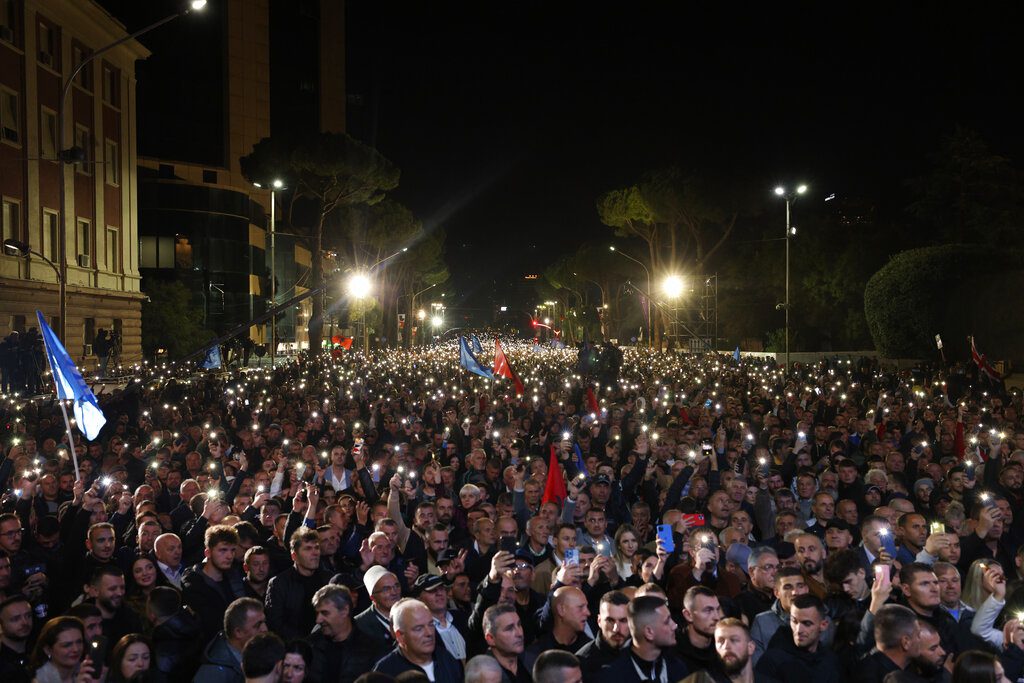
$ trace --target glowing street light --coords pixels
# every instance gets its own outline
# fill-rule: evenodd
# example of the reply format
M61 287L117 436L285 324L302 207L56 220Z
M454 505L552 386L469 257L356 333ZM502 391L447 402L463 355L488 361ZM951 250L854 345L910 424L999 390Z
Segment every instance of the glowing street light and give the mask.
M808 189L807 185L800 183L793 192L788 192L784 186L777 186L774 191L777 196L783 197L786 203L786 223L784 236L786 244L785 293L785 302L779 306L785 309L785 349L787 374L789 370L790 360L789 340L790 296L790 238L796 234L796 229L791 224L791 204L798 196L806 193Z
M684 291L684 282L683 278L677 275L670 275L665 277L662 283L662 292L670 299L676 299L682 296Z
M348 291L349 295L356 299L363 299L370 295L372 288L372 284L368 276L362 273L356 273L349 278L348 285Z
M417 312L417 316L418 320L422 321L426 318L427 314L425 310L421 309Z
M440 328L443 324L443 318L440 316L434 316L431 321L431 323L434 328Z

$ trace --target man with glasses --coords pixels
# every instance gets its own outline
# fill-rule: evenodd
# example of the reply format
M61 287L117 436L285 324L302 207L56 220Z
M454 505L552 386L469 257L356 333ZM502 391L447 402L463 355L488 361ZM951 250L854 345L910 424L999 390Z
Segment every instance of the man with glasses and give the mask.
M22 575L24 567L32 564L32 559L27 551L22 548L23 542L23 532L20 518L12 513L5 513L0 516L0 548L6 555L13 576L12 583L18 583L18 577ZM20 584L11 586L9 590L17 590Z
M775 576L779 566L778 556L774 549L769 546L760 546L751 551L747 564L750 580L748 587L737 595L735 599L747 624L753 624L754 620L758 614L770 610L774 599Z
M364 574L363 581L372 605L355 617L354 622L357 629L366 637L367 645L371 651L371 661L376 661L392 650L395 644L390 621L391 609L401 597L401 585L397 576L380 565L374 565Z

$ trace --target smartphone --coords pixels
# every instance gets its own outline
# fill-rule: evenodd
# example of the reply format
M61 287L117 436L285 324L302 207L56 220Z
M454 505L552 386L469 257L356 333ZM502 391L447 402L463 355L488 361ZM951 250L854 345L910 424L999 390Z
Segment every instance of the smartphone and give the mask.
M704 408L707 409L712 407L713 403L711 399L707 399L704 404Z
M567 548L564 554L564 564L568 566L579 566L579 553L578 549L574 548Z
M945 524L939 521L935 521L930 523L930 534L940 534L945 533Z
M663 548L666 552L671 553L675 550L674 538L671 526L666 524L659 524L656 528L657 538L662 541Z
M894 537L892 533L885 533L880 536L882 546L890 557L895 560L897 553Z
M706 548L714 552L717 548L717 543L716 539L714 535L709 533L701 536L701 547Z
M518 548L518 544L516 538L512 536L502 536L499 540L499 550L514 554Z
M88 651L88 655L96 670L100 670L104 666L106 661L108 641L105 636L100 635L90 641Z
M683 514L682 518L686 523L688 527L701 527L705 526L705 517L703 514L691 513L689 514Z
M877 564L874 566L875 578L875 582L884 582L890 579L889 568L887 565L881 564Z

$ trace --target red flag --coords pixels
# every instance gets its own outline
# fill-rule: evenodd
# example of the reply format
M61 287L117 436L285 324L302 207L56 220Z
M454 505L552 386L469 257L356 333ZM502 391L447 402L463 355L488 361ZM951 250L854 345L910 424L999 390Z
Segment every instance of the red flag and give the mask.
M550 449L549 469L544 494L541 503L554 502L561 505L562 501L567 497L568 493L556 453L556 449L553 444Z
M975 345L973 335L970 339L971 343L971 348L972 358L974 362L978 367L980 371L987 375L990 380L995 381L1000 381L1001 376L988 362L985 355L979 353Z
M524 395L525 391L524 385L518 376L511 367L504 353L499 340L495 338L495 356L493 368L494 375L503 377L513 380L517 395Z
M598 413L600 409L598 402L592 388L588 386L586 393L586 399L589 411L593 413Z

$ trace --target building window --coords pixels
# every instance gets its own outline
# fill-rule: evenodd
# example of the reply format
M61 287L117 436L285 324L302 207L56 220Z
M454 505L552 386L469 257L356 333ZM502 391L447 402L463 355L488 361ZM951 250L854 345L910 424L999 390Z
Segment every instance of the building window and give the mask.
M203 182L205 183L216 184L218 175L216 171L204 169L202 173Z
M77 172L86 175L92 175L92 160L93 156L92 149L92 141L90 129L86 126L81 124L76 124L75 129L75 141L74 145L82 150L83 156L83 162L74 164Z
M85 219L79 218L77 222L76 237L77 253L78 257L77 261L79 266L87 268L91 266L92 245L93 241L92 236L91 223Z
M12 331L16 331L20 334L24 334L26 330L26 319L24 315L12 315L11 327Z
M110 272L120 272L120 232L117 227L107 226L105 237L105 260L107 267Z
M0 0L0 40L7 42L13 45L16 44L16 38L18 23L19 25L16 4L16 0Z
M107 185L120 185L120 168L119 145L114 140L107 139L105 142L105 176Z
M57 212L43 208L43 218L41 228L41 253L47 258L56 264L59 259L59 217Z
M175 243L172 237L145 236L140 238L140 257L139 264L141 268L163 268L170 269L175 267Z
M15 200L4 198L2 201L2 213L0 213L0 223L2 223L2 235L4 240L9 239L21 239L20 208L20 203Z
M119 71L108 64L104 63L102 72L103 76L102 98L104 103L116 108L120 108L119 89Z
M59 40L60 42L59 30L54 26L45 21L40 21L38 25L38 59L39 63L51 69L60 71L59 52Z
M19 95L13 91L0 86L0 138L5 141L16 144L20 143L20 116Z
M75 69L86 60L90 52L87 48L75 42L72 46L72 69ZM86 66L79 73L75 80L75 84L87 91L92 91L92 70L91 66Z
M41 112L40 147L40 156L45 160L57 160L57 121L56 112L43 108Z

